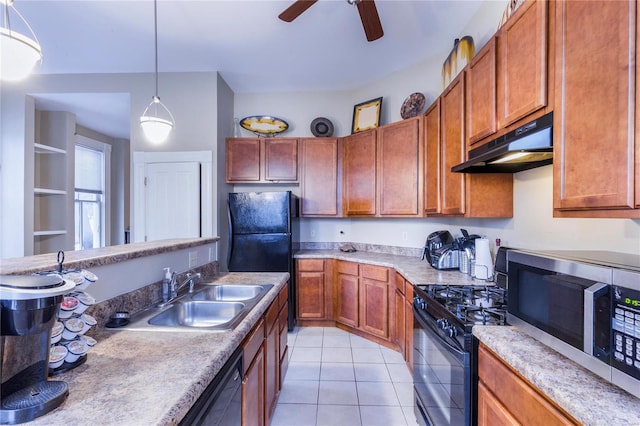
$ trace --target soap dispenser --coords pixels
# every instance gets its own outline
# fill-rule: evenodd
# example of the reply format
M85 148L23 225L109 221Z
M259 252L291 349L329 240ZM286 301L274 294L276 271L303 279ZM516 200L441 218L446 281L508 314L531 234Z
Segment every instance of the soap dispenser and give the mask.
M169 267L165 267L167 268L163 268L164 272L164 277L162 283L162 299L164 303L168 302L170 297L170 288L171 278L172 280L171 272Z

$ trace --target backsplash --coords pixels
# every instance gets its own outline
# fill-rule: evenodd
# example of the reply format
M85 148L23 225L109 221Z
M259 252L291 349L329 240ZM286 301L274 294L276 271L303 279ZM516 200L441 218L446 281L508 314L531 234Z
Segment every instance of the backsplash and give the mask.
M354 246L359 251L403 256L416 257L420 257L422 254L422 248L401 247L361 243L348 243ZM299 250L338 250L340 246L346 243L332 242L299 242L294 249Z

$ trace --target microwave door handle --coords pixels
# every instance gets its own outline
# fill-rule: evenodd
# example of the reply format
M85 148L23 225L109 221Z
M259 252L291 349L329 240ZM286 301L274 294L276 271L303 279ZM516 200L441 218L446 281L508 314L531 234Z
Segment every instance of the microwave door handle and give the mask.
M608 292L608 285L600 282L589 287L584 290L584 331L583 340L584 344L583 348L584 352L589 354L594 355L594 347L595 343L594 338L596 330L596 298L604 293Z

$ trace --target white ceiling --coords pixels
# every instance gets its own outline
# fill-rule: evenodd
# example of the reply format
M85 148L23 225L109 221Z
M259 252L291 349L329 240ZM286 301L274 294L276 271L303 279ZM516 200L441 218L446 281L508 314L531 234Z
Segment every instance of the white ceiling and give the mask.
M320 0L290 24L282 21L277 16L294 1L259 0L251 1L196 0L192 1L158 0L158 48L160 72L204 72L218 71L235 93L347 90L359 87L439 53L448 51L484 0L377 0L376 3L385 35L375 42L367 42L355 7L342 0ZM16 0L14 4L31 25L42 45L44 60L37 72L46 74L71 73L121 73L154 72L153 0L78 0L72 1L50 0ZM49 96L48 102L71 102L73 97L59 98ZM500 9L506 6L507 0L485 0L495 2ZM109 101L109 96L105 95L102 100L89 101L89 105ZM112 100L122 102L122 96L111 96ZM486 25L496 28L497 22Z

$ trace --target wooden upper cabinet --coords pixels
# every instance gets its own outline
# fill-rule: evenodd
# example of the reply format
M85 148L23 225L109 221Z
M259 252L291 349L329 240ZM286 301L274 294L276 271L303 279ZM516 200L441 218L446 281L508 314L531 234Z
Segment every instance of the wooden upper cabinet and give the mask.
M300 139L300 156L301 216L339 216L340 212L338 204L338 184L339 180L338 159L338 140L333 138Z
M226 183L259 183L282 182L298 182L298 158L297 139L287 138L226 138Z
M261 152L260 147L261 143L259 139L232 138L228 138L226 142L226 182L256 182L260 181L261 173L260 168Z
M497 72L498 117L499 127L503 128L547 105L547 26L548 4L546 0L526 0L524 4L520 6L498 32L497 41L498 73ZM579 50L585 50L596 58L594 52L584 40ZM587 33L579 32L579 37L587 36ZM587 30L591 35L595 35L597 31Z
M441 96L440 112L441 126L441 147L440 151L441 169L440 177L441 181L441 206L440 213L444 215L461 215L465 213L465 174L451 172L452 167L464 161L466 157L465 130L465 92L464 87L465 73L463 70Z
M364 216L372 216L376 214L376 131L372 130L343 137L343 206L345 215Z
M422 117L415 117L379 128L377 145L378 215L383 216L422 217L423 150L422 129Z
M637 151L638 143L637 107L638 101L634 86L637 76L634 58L636 50L636 1L607 1L564 1L555 3L555 51L556 55L554 149L554 215L559 216L576 216L640 217L640 210L633 210L640 202L638 167L640 163Z
M424 164L425 173L424 192L424 210L427 215L440 213L440 177L441 175L440 168L440 98L439 97L430 108L426 112L424 118L424 132L425 144L424 151L425 155Z
M268 181L298 181L298 149L297 145L298 141L295 139L283 139L271 138L264 140L265 148L265 179Z
M495 37L490 39L484 47L476 55L467 67L466 94L467 145L470 146L481 139L496 132L496 42Z

